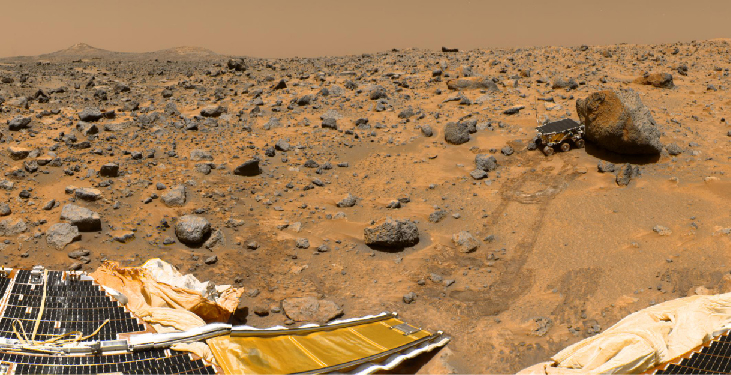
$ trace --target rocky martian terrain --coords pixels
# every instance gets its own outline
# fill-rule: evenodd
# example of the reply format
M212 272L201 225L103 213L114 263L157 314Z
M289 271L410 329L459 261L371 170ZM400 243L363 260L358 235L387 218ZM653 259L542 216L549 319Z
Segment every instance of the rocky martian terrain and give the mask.
M451 334L450 345L402 371L509 373L548 358L563 347L606 329L627 314L663 301L689 295L731 291L731 140L731 48L727 39L661 45L621 45L478 50L449 52L410 49L341 57L274 59L222 56L200 48L180 48L141 54L109 52L82 44L47 55L0 59L0 265L93 271L106 260L134 266L156 256L203 280L246 287L236 320L259 327L396 311L411 324ZM533 143L539 123L564 117L587 123L587 146L545 156Z

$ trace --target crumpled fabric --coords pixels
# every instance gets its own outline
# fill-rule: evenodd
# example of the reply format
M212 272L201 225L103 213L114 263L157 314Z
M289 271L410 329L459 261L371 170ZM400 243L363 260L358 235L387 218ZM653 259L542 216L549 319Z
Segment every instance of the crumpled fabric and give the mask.
M170 265L156 258L153 263L160 266L151 269L144 267L122 267L114 262L105 262L91 275L99 284L117 291L124 295L127 299L127 307L134 313L144 319L155 313L158 319L164 319L163 315L153 308L167 308L188 311L198 316L205 322L226 322L238 305L238 300L245 289L225 286L210 289L215 292L209 292L207 296L196 290L186 289L186 285L203 285L191 275L183 276Z
M668 301L636 312L626 317L602 333L569 346L552 357L550 361L537 364L522 370L519 374L524 375L553 374L619 374L640 373L679 356L708 341L713 337L713 333L731 325L731 293L717 295L699 295Z

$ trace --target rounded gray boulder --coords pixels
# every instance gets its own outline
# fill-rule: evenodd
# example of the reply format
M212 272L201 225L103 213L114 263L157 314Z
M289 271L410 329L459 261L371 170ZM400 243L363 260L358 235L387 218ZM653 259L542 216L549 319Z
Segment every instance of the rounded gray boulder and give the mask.
M203 243L211 233L211 223L205 218L192 215L186 215L179 218L175 226L175 232L178 239L181 243L192 245L199 245Z

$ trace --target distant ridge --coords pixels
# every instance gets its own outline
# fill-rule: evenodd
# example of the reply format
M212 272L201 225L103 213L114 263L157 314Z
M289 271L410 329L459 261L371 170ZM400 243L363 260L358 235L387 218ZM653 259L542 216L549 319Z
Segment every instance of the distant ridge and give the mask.
M67 48L53 52L34 56L29 56L7 57L0 60L77 60L100 59L139 60L204 60L208 59L219 58L220 55L208 49L200 47L184 46L175 47L151 52L123 52L111 51L95 47L85 43L77 43Z

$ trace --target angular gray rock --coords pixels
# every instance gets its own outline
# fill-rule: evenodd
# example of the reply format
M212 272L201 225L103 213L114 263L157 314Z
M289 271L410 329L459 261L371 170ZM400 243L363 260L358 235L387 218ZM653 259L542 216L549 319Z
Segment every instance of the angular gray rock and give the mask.
M98 200L102 198L102 194L100 190L92 188L79 188L75 190L75 194L76 198L87 201L94 201Z
M296 298L288 298L282 301L282 307L286 316L296 322L315 322L324 323L340 316L343 314L342 308L332 301L326 300L319 300L314 297L298 297Z
M650 85L659 88L671 88L675 87L672 75L668 73L654 73L652 74L648 74L636 79L634 82L645 85Z
M470 140L469 129L466 123L458 122L448 122L445 128L445 141L451 144L458 145L468 142Z
M453 235L452 240L455 245L460 252L464 253L468 253L473 252L480 246L480 242L476 239L467 231L462 231Z
M167 206L172 207L178 207L183 206L186 202L186 189L184 185L177 185L171 189L161 197L162 202Z
M349 193L349 194L340 201L337 203L337 207L352 207L356 205L358 198L354 196Z
M28 128L30 127L31 119L31 117L25 117L19 116L7 121L8 127L10 131L17 131Z
M210 222L206 219L202 217L191 215L186 215L179 218L178 219L175 226L175 233L179 241L182 243L190 245L199 245L203 243L210 234L212 230Z
M200 115L204 117L218 117L222 114L226 112L225 108L219 105L212 105L204 108L200 110Z
M4 236L6 237L13 236L18 234L23 233L27 230L27 225L23 220L19 220L14 223L9 219L4 220L0 221L0 236Z
M79 113L79 116L80 120L87 122L95 122L99 120L103 117L103 113L98 109L100 108L92 107L87 107Z
M486 77L467 77L447 81L447 85L448 89L453 90L476 90L499 91L497 84L490 78Z
M62 208L61 219L69 221L73 225L77 227L79 231L85 232L88 231L97 231L101 230L101 220L99 214L89 209L72 204L67 204Z
M423 135L427 137L432 137L433 135L433 131L430 125L423 125L420 127Z
M101 166L99 173L101 177L117 177L119 172L119 165L114 163L108 163Z
M627 186L632 180L640 175L640 171L638 166L633 167L630 163L626 163L617 171L616 182L618 186Z
M235 168L233 173L236 175L245 176L255 176L261 174L261 169L259 166L259 160L255 159L250 159L252 160L247 161Z
M57 249L63 249L67 245L81 238L81 236L77 227L68 223L58 223L50 226L46 233L46 239L48 244L53 246Z
M620 154L647 155L655 155L661 153L660 132L648 108L642 103L638 94L632 90L594 92L585 99L577 99L576 104L576 110L581 121L586 127L586 139L601 147Z
M394 220L388 218L380 224L364 228L364 234L365 244L372 246L379 246L393 248L401 248L416 245L419 241L419 232L415 223L409 220Z
M487 172L490 172L496 170L498 166L496 158L494 156L485 154L478 154L475 158L475 164L477 169Z
M562 78L558 78L556 79L555 79L552 85L552 89L576 89L580 86L579 85L573 78L566 79Z

